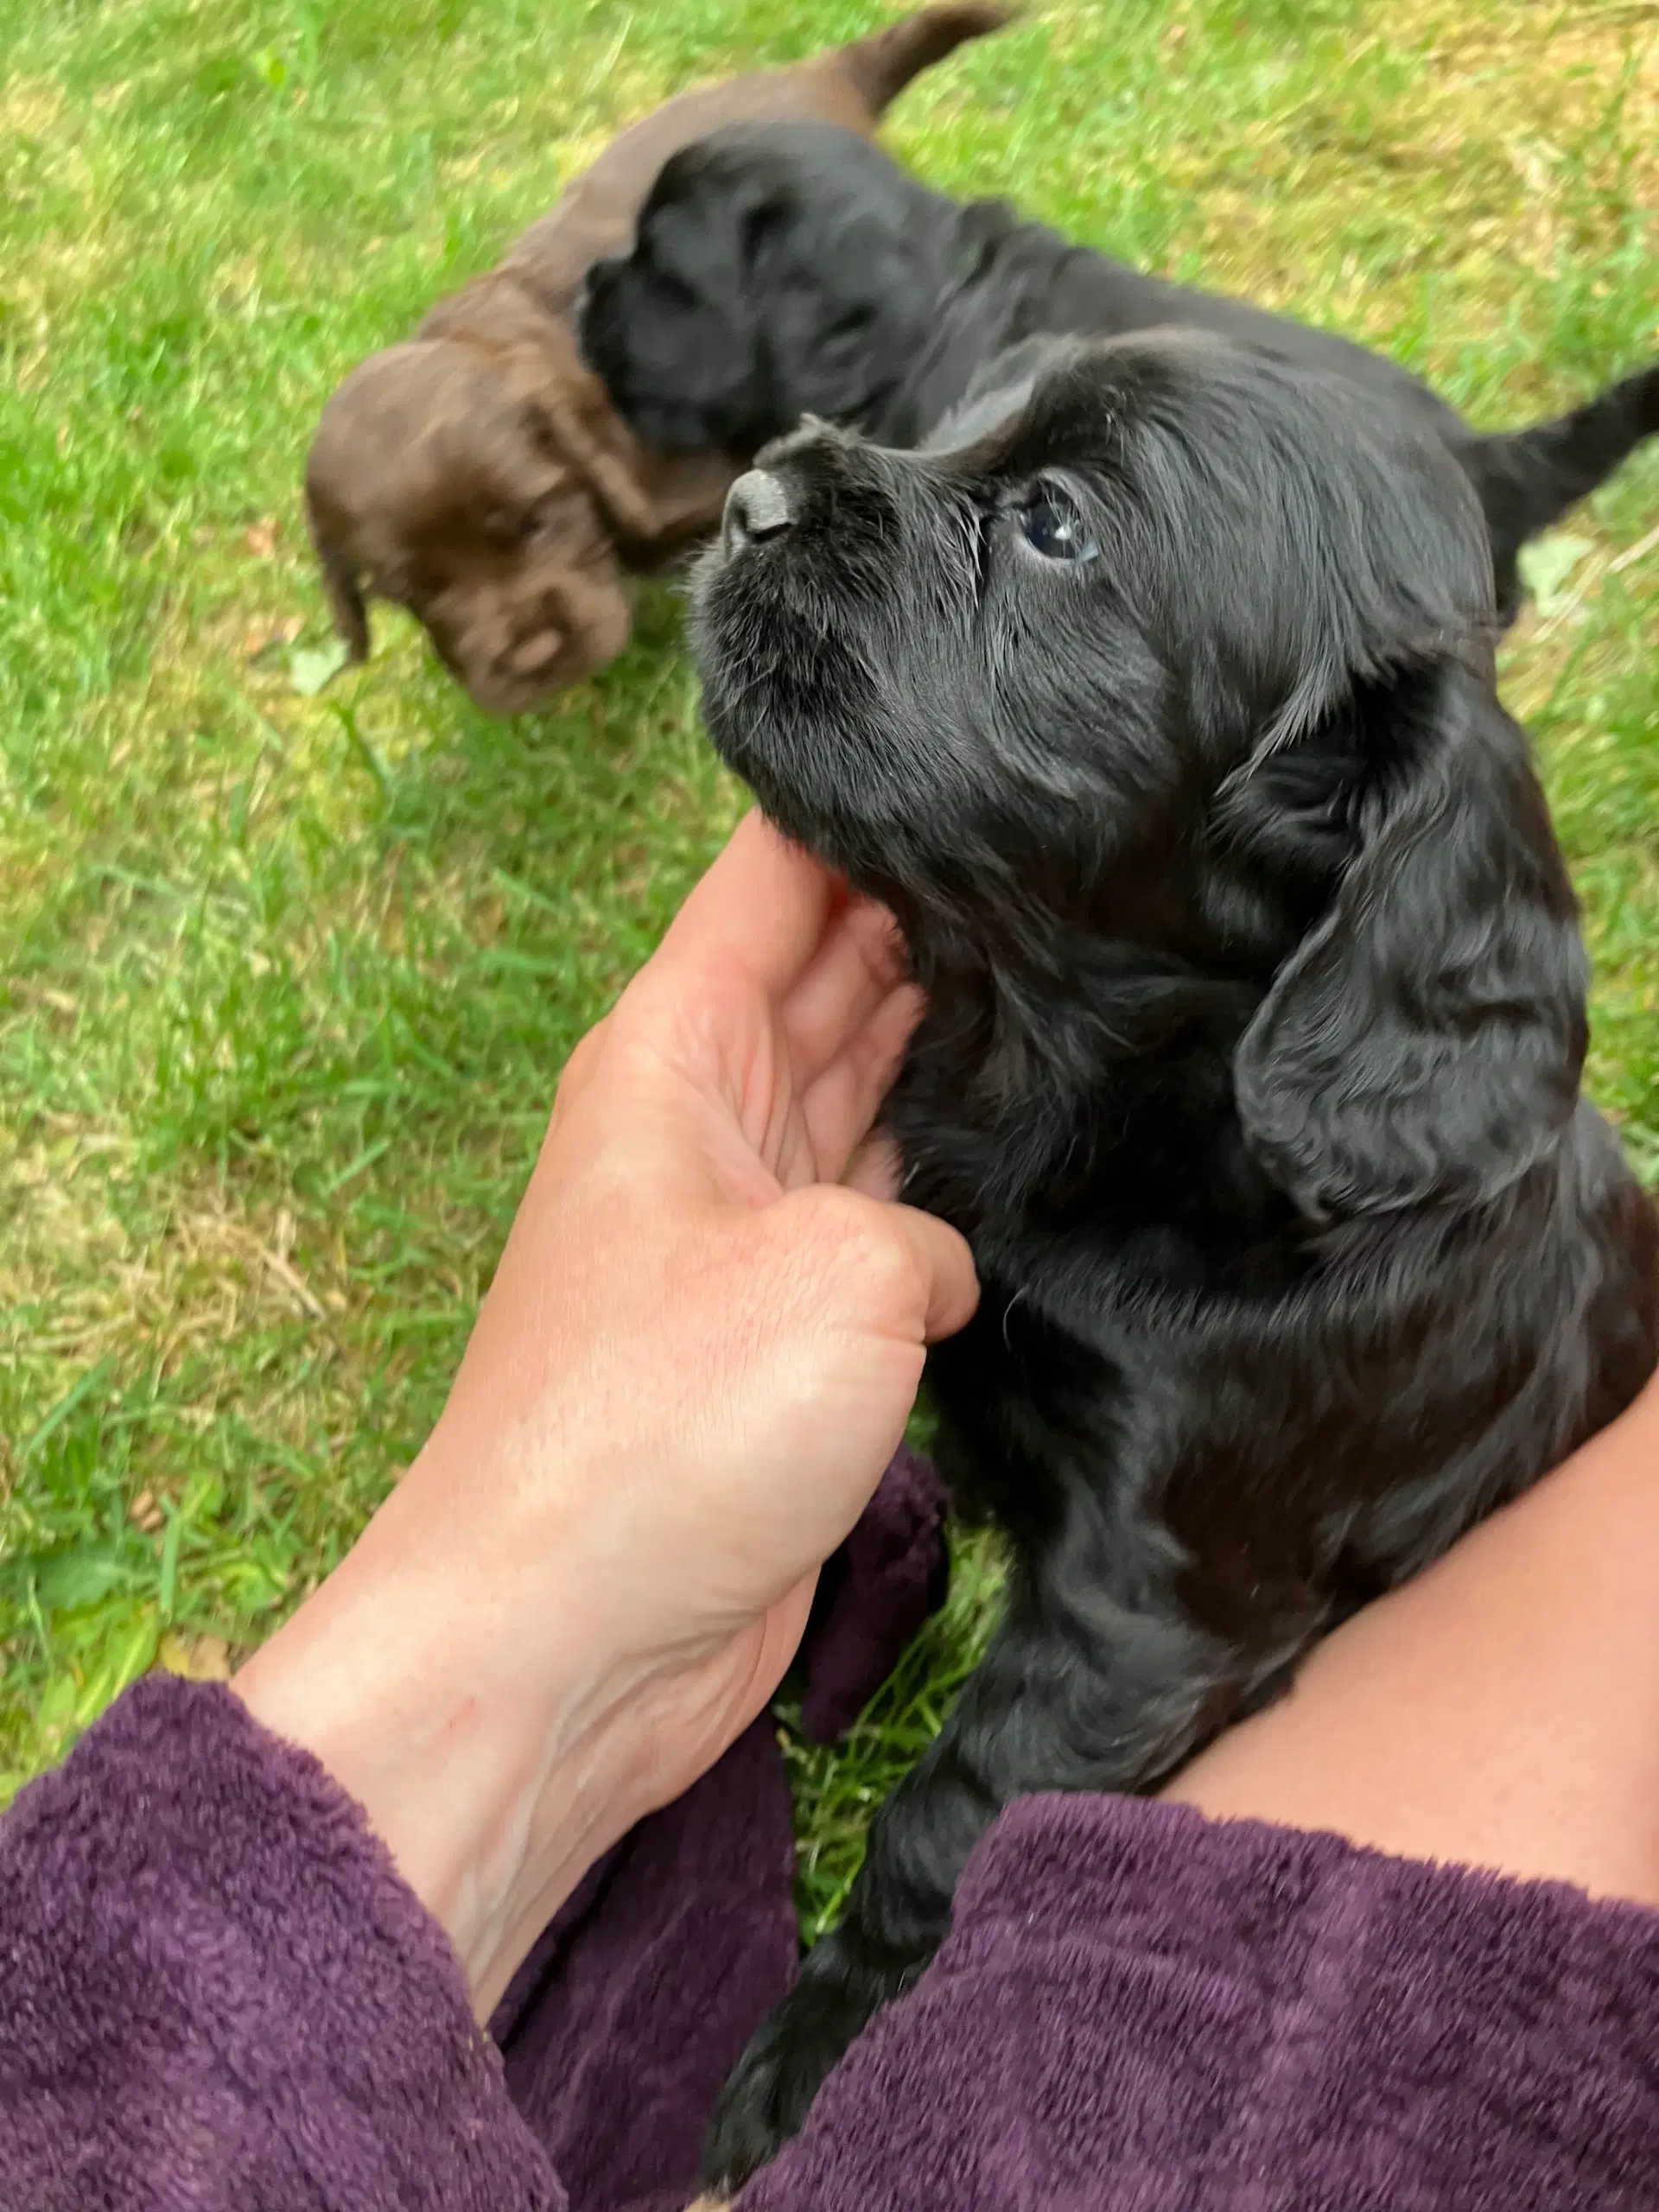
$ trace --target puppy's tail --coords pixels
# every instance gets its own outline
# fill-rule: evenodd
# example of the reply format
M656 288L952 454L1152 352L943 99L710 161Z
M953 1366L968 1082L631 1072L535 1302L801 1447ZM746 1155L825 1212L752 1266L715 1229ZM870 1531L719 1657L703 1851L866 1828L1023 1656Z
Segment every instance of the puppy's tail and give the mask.
M874 120L912 79L966 42L1002 29L1018 10L1010 6L964 4L926 7L885 29L845 47L837 56Z
M1553 524L1608 477L1643 441L1659 432L1659 364L1625 378L1571 413L1516 432L1477 438L1460 456L1481 501L1491 537L1500 608L1508 616L1519 595L1516 559L1523 543Z

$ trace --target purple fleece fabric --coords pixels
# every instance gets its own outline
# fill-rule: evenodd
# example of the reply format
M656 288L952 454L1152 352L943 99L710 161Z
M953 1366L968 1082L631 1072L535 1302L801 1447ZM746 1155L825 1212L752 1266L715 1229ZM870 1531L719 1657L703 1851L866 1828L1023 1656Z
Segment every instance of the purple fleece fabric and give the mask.
M519 1974L486 2037L474 2028L454 1957L349 1803L309 1758L267 1737L224 1688L152 1678L130 1692L0 1825L0 2208L13 2212L668 2212L690 2193L696 2133L728 2058L794 1971L787 1793L769 1726L760 1722L690 1794L640 1827L590 1874ZM1387 1859L1341 1843L1132 1800L1032 1798L1004 1815L969 1867L950 1940L932 1970L862 2038L826 2088L802 2137L742 2197L746 2212L1598 2212L1659 2206L1659 1916L1546 1885ZM918 1574L868 1574L896 1557L874 1530L817 1624L843 1700L856 1687L846 1637L878 1670L894 1653L880 1630L882 1596L935 1587L938 1529L912 1468L885 1496L912 1500Z
M566 2200L541 2150L504 2094L499 2061L473 2023L455 1955L347 1800L314 1759L265 1734L227 1688L151 1676L128 1691L78 1745L64 1768L27 1788L0 1827L0 2205L8 2212L273 2212L395 2206L413 2212L551 2212Z
M902 1448L885 1472L875 1500L824 1571L799 1656L806 1678L801 1708L802 1732L815 1744L832 1744L849 1729L907 1644L944 1598L947 1583L946 1498L931 1462Z
M586 1880L536 1947L490 2024L502 2050L507 2093L545 2149L577 2212L677 2212L693 2194L702 2128L720 2085L759 2018L788 1990L798 1950L791 1897L793 1857L789 1791L772 1728L759 1721L682 1800L638 1827Z
M865 2034L823 2089L804 2135L742 2194L741 2211L1026 2212L1649 2212L1659 2204L1659 1916L1635 1905L1592 1903L1573 1889L1386 1858L1327 1836L1205 1820L1187 1808L1119 1798L1039 1796L1014 1806L976 1852L957 1894L955 1930L931 1972Z

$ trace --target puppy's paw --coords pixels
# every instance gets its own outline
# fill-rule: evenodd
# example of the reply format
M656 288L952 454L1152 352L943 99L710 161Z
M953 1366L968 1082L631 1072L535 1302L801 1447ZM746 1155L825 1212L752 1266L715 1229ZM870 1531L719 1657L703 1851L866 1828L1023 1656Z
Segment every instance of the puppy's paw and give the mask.
M902 1984L880 1974L854 1969L832 1934L809 1956L796 1987L760 2027L720 2094L706 2138L702 2159L704 2189L715 2203L732 2196L799 2130L819 2088L860 2031Z

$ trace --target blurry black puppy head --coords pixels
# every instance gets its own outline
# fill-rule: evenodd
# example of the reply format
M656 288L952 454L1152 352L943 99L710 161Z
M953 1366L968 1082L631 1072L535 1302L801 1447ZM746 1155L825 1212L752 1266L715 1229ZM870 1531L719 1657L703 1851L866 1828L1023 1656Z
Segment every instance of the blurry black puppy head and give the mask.
M1004 395L982 389L925 452L902 454L814 425L777 444L730 494L722 539L697 578L697 635L707 717L717 745L782 827L896 907L926 981L966 962L1019 976L1028 1004L1065 991L1058 936L1110 941L1154 969L1253 981L1264 995L1234 1061L1237 1107L1256 1154L1313 1219L1498 1191L1546 1150L1573 1106L1583 1052L1585 979L1572 897L1520 734L1493 693L1491 567L1480 511L1458 465L1388 405L1314 372L1192 332L1160 332L1102 345L1065 344L1003 364Z
M811 412L863 421L904 372L924 334L957 212L855 132L826 124L733 126L679 152L665 164L640 214L632 251L594 264L578 321L581 346L621 413L646 442L670 450L753 451Z

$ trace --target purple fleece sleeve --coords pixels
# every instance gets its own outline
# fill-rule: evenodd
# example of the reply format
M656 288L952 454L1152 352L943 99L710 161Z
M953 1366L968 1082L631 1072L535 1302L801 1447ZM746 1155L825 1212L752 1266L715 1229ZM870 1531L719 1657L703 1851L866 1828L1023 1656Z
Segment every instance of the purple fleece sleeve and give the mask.
M948 1580L945 1495L932 1462L902 1446L886 1471L874 1501L825 1568L799 1656L807 1678L801 1708L802 1732L814 1744L832 1744L849 1730L922 1624L944 1600Z
M0 1827L0 2212L671 2212L693 2194L698 2140L716 2088L753 2026L790 1985L796 1955L789 1791L772 1724L760 1719L679 1802L649 1818L592 1870L527 1959L492 2024L505 2055L475 2030L454 1956L353 1806L314 1759L264 1732L227 1690L153 1677L128 1692L89 1732L62 1770L33 1783ZM941 1589L943 1493L928 1463L900 1452L835 1568L805 1662L821 1726L850 1719L878 1686Z
M1386 1858L1324 1835L1205 1821L1188 1809L1142 1801L1081 1796L1029 1798L1007 1811L975 1854L957 1893L953 1933L928 1974L860 2039L818 2096L804 2133L741 2197L739 2212L1005 2212L1040 2205L1077 2212L1649 2212L1659 2203L1659 1915L1636 1905L1592 1901L1568 1887Z
M311 1757L269 1736L228 1689L152 1676L131 1688L74 1749L64 1768L29 1786L0 1826L0 2202L8 2212L563 2212L565 2198L547 2160L505 2094L499 2056L474 2024L454 1955L352 1805Z
M673 2212L691 2193L696 2142L713 2089L746 2034L792 1973L787 1790L768 1726L759 1722L700 1784L607 1855L535 1949L496 2018L507 2060L474 2028L454 1956L350 1803L313 1759L265 1733L226 1690L153 1678L129 1692L0 1824L0 2209L24 2212ZM1146 1801L1083 1796L1027 1799L1007 1810L976 1852L958 1891L952 1934L931 1969L860 2039L820 2094L802 2135L742 2196L747 2212L1648 2212L1659 2203L1659 1914L1547 1885L1388 1859L1325 1836L1230 1823ZM870 1590L913 1592L880 1559ZM880 1656L855 1605L857 1648Z

